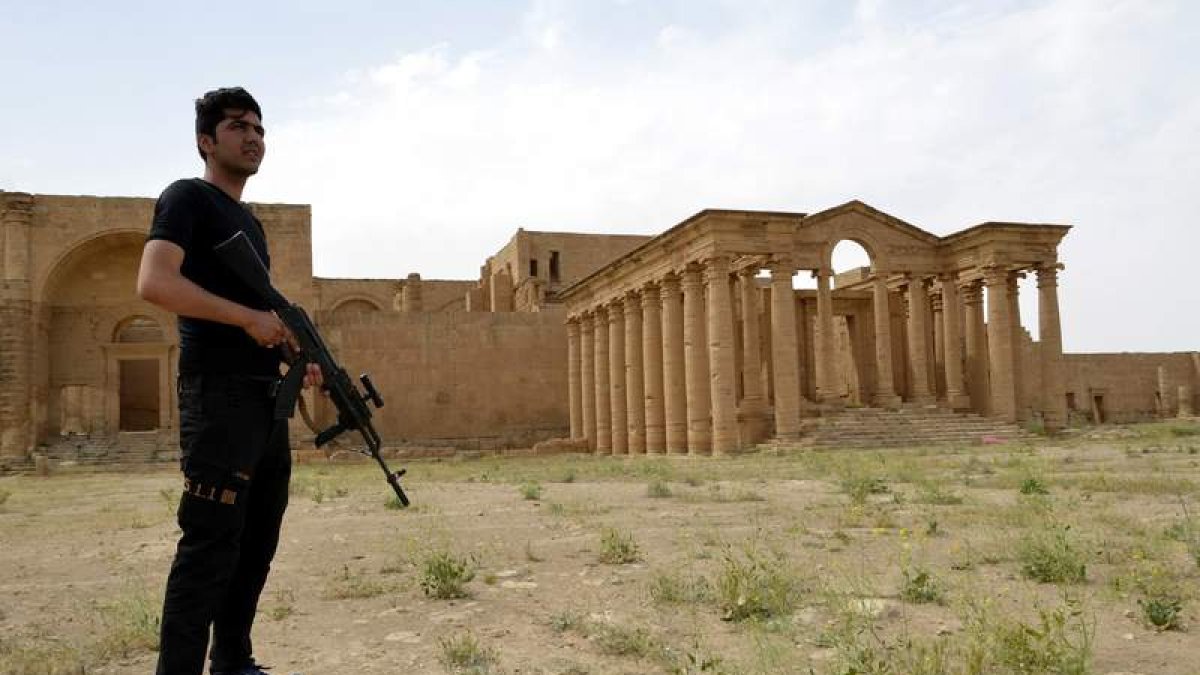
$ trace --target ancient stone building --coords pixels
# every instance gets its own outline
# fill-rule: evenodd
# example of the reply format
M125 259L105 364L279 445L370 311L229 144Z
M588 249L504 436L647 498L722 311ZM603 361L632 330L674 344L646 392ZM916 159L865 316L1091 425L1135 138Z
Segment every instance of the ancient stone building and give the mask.
M309 311L348 371L369 371L388 401L376 419L387 443L481 447L528 445L545 438L572 435L601 450L730 452L772 435L793 436L799 419L844 405L933 404L1021 421L1118 421L1193 413L1200 384L1200 354L1062 354L1056 285L1058 244L1068 227L992 222L941 238L857 202L812 215L739 211L704 211L655 237L519 231L484 263L478 280L428 280L413 272L393 279L324 279L312 277L311 216L308 206L254 204L270 240L275 284ZM175 445L177 336L174 318L135 297L137 263L153 207L153 199L0 193L0 462L24 459L35 448L71 440ZM1038 278L1040 333L1034 340L1021 326L1014 280L1023 273ZM861 243L871 257L871 268L832 276L829 252L843 238ZM792 290L796 273L815 273L817 290ZM314 401L316 417L329 422L331 412ZM309 432L294 426L299 444Z
M571 435L599 453L730 453L770 438L797 438L803 417L833 411L849 403L885 407L938 405L1015 422L1037 419L1049 430L1061 429L1085 389L1095 417L1105 417L1095 404L1107 395L1110 407L1131 381L1115 364L1105 371L1115 386L1097 388L1092 378L1065 372L1057 287L1058 247L1069 226L1020 223L985 223L941 238L860 202L855 201L814 214L704 210L560 293L567 306ZM1021 326L1017 279L1028 273L1037 277L1039 334L1034 345ZM833 279L831 253L842 239L859 243L871 258L871 267ZM818 282L816 292L796 292L792 281L796 273L812 274ZM1172 408L1161 399L1172 391L1159 376L1159 410ZM1194 392L1196 373L1181 377Z

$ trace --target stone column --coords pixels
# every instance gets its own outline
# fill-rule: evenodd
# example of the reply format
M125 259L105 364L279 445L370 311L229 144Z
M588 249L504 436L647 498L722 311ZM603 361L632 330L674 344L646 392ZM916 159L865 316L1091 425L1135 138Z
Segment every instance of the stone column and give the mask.
M939 292L930 296L930 303L933 332L933 366L932 370L933 390L936 398L940 399L946 394L945 367L945 326L943 309L944 297L939 288Z
M643 349L642 298L635 294L628 294L624 302L625 316L625 379L627 419L628 450L629 454L644 454L646 450L645 395L644 383L645 379Z
M970 406L970 399L966 393L964 384L961 321L962 317L957 277L956 273L950 273L942 276L942 287L944 351L945 382L947 403L953 410L967 410Z
M1023 421L1028 418L1029 410L1029 403L1026 396L1024 370L1027 366L1023 348L1025 343L1020 311L1019 298L1019 280L1025 277L1022 271L1015 271L1010 274L1008 281L1009 318L1012 328L1012 335L1013 369L1016 415L1017 421Z
M1063 369L1062 339L1057 288L1058 265L1041 266L1037 270L1037 280L1039 295L1039 332L1043 401L1043 420L1047 431L1059 431L1065 426L1067 418L1065 384Z
M580 337L582 429L590 450L596 450L596 392L595 371L596 361L594 341L594 315L590 313L585 313L580 316Z
M1170 416L1173 409L1170 398L1170 388L1166 368L1160 364L1156 369L1157 383L1157 393L1158 397L1157 406L1157 415L1161 418L1165 418Z
M679 279L675 276L669 276L662 281L661 288L663 335L663 381L664 435L667 452L673 454L683 454L687 452L687 406L684 346L684 328L683 309Z
M624 301L616 300L609 305L609 382L612 434L611 441L613 454L627 454L628 450L627 404L625 388L626 379L624 313Z
M613 449L612 440L611 394L610 387L610 361L608 311L602 307L597 307L595 314L594 333L595 381L596 453L611 454Z
M789 260L777 260L770 264L771 277L772 365L773 388L775 396L775 434L777 438L793 439L798 437L800 428L799 370L796 322L795 296L792 285L793 268Z
M421 278L419 273L410 273L403 284L401 290L401 311L405 313L423 312L423 302L421 288Z
M928 404L934 402L929 387L928 346L927 342L928 328L927 314L928 310L928 299L924 280L918 277L911 277L908 284L908 298L909 320L908 327L909 349L909 358L912 376L911 381L912 402L919 404Z
M762 376L763 364L761 349L760 320L760 295L756 279L757 269L751 268L739 273L739 291L742 309L741 329L742 333L742 369L743 399L741 403L741 411L747 434L742 444L748 445L766 440L765 417L766 401Z
M31 252L29 243L33 212L33 197L24 193L0 193L0 229L3 235L3 281L0 287L0 457L21 458L27 456L34 443L30 416L31 407L33 345L32 340L33 308L31 293Z
M979 281L970 281L961 289L965 309L966 367L967 388L973 410L982 414L990 414L990 387L988 377L988 358L986 325L984 320L983 291Z
M1184 384L1178 386L1178 417L1183 418L1189 418L1194 416L1193 398L1194 396L1192 386Z
M990 415L1012 422L1017 421L1017 407L1013 355L1014 348L1009 293L1009 272L1002 267L989 267L984 269L987 294L988 318L987 328L990 380Z
M820 403L827 404L838 402L838 389L836 381L836 353L834 337L833 305L831 287L831 274L829 269L820 269L812 272L817 281L817 339L815 359L817 384L817 398Z
M681 282L684 298L684 329L685 375L687 395L687 434L689 454L709 454L711 450L711 412L710 379L707 344L704 293L704 287L698 270L690 268L683 273Z
M495 312L513 312L514 296L513 280L506 270L501 270L492 276L490 287L490 311Z
M570 432L570 439L585 438L583 430L581 364L581 339L579 321L577 317L573 316L567 320L568 348L568 381Z
M890 297L886 279L886 272L876 271L873 280L873 310L875 326L875 340L877 379L877 385L874 404L887 408L899 407L900 399L895 390L892 356Z
M663 335L661 301L658 285L649 285L642 290L642 327L643 389L644 393L643 414L645 421L645 448L647 453L658 454L665 452L664 382L663 371Z
M737 373L734 350L733 300L729 280L729 259L722 257L715 257L708 260L705 269L705 279L707 283L707 320L708 354L710 365L710 393L712 424L712 450L714 454L726 454L738 451L738 434L736 385Z

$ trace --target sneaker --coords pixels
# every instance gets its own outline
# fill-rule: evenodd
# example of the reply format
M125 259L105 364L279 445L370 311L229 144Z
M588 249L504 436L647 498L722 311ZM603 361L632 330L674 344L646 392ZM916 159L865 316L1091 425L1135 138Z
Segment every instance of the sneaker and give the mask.
M265 671L270 667L251 662L251 663L237 670L223 671L210 671L210 675L271 675Z

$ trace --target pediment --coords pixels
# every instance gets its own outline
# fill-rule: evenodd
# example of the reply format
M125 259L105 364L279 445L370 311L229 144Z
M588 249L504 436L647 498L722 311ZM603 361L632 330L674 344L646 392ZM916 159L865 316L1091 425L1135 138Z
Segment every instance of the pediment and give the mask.
M865 220L895 234L901 235L918 243L933 247L939 244L940 238L935 235L858 200L853 200L843 204L808 216L800 224L799 228L802 233L806 229L833 224L841 220L856 220L860 225L847 227L848 231L861 227L861 221Z

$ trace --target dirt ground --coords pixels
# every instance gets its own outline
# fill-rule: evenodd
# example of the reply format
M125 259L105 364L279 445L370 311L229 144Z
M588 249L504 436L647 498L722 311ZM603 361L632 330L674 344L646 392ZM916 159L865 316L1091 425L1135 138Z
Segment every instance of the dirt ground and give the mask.
M389 508L387 486L375 465L297 465L279 553L261 604L254 635L257 659L279 673L793 673L1135 673L1163 675L1200 673L1200 502L1200 425L1181 423L1099 429L1023 445L874 451L796 451L722 458L573 456L408 462L407 484L413 508ZM155 632L163 584L178 534L173 515L182 482L175 471L0 477L0 673L145 673L153 671ZM461 598L431 598L455 578L470 576Z

